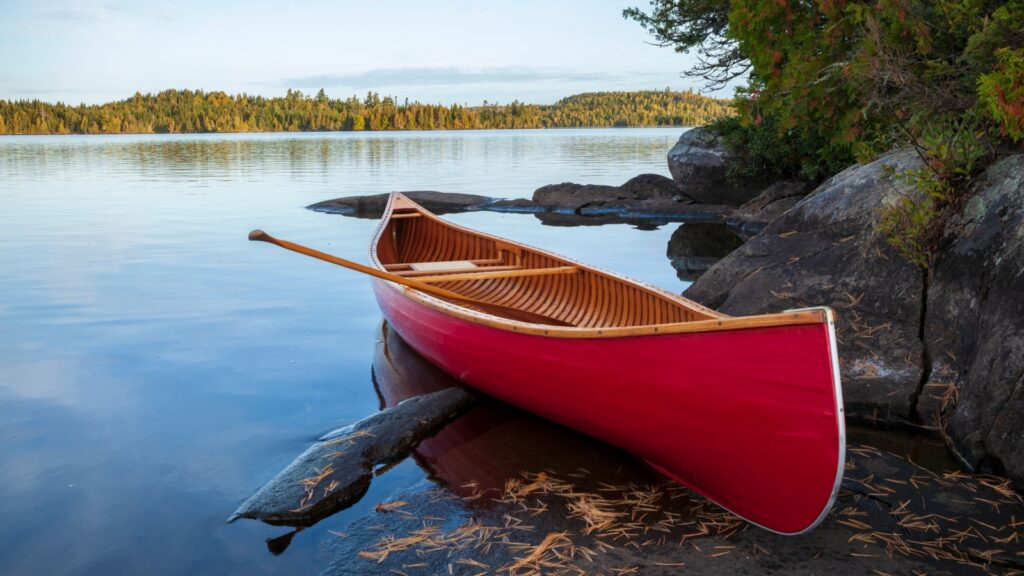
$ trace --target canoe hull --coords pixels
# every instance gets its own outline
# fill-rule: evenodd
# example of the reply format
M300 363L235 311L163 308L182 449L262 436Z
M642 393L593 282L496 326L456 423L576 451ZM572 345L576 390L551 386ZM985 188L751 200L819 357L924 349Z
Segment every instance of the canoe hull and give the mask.
M672 478L749 521L778 533L796 534L813 528L831 508L841 476L845 444L841 394L839 390L832 322L705 332L604 338L556 338L501 329L450 315L410 297L397 285L375 279L373 288L386 319L409 345L435 365L465 383L499 399L622 448L641 457Z

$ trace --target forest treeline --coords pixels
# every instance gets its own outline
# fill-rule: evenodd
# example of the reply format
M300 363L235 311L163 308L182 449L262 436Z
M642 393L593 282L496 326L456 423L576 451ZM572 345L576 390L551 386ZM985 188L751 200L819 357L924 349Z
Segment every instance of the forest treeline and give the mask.
M693 126L703 124L732 115L730 101L707 97L693 92L649 91L587 93L566 97L551 105L528 104L515 101L509 104L485 104L481 106L444 105L405 101L371 92L364 98L333 99L322 90L312 96L290 89L283 98L186 90L167 90L156 94L137 94L126 100L96 105L71 106L61 103L52 104L35 100L11 101L0 100L0 134L87 134L401 130L593 127Z

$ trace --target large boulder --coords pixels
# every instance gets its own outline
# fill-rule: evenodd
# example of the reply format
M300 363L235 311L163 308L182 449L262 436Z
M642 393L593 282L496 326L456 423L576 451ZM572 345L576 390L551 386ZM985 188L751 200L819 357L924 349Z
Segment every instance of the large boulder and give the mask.
M744 315L826 304L836 310L841 369L848 416L856 419L903 423L916 419L915 407L922 378L923 350L919 332L924 296L924 276L920 269L901 258L874 230L877 210L902 195L917 193L907 183L891 178L890 168L898 172L922 166L914 151L902 151L885 156L869 164L852 166L828 180L758 234L701 276L686 292L686 296L729 314Z
M725 146L722 137L714 133L707 127L698 127L684 132L668 154L668 166L679 191L699 203L741 205L755 196L768 184L763 178L757 177L739 179L735 177L729 178L730 167L747 162L746 158Z
M932 364L928 386L922 396L923 417L944 427L954 448L968 466L1006 474L1020 481L1024 479L1024 155L1014 155L996 162L975 182L973 193L960 216L947 227L950 244L936 260L928 294L926 341Z

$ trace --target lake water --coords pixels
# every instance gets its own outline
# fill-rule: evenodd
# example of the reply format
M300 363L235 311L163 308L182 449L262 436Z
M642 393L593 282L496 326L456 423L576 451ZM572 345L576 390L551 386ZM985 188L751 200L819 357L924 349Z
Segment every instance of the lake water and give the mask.
M0 137L0 574L289 574L318 572L333 560L320 543L390 494L432 480L412 458L377 478L363 502L308 529L280 557L269 554L263 541L286 531L249 520L224 524L233 509L324 432L360 419L380 408L370 369L380 338L380 316L365 277L245 238L252 227L363 262L375 222L311 212L303 206L333 197L401 190L436 190L527 198L540 185L569 181L616 185L642 172L667 173L665 154L681 133L679 128L426 133L27 137ZM626 225L569 228L544 226L531 215L474 213L447 216L459 223L547 248L678 292L685 288L665 256L666 245L677 224L645 231Z

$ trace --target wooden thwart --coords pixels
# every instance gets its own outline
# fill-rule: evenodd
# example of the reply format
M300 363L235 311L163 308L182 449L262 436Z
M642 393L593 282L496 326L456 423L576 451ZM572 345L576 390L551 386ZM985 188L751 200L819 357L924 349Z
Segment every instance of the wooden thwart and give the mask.
M401 277L409 277L413 278L434 276L442 274L464 274L480 272L493 272L515 270L522 270L520 266L505 265L503 266L493 266L466 268L440 268L429 270L415 270L395 271L391 273Z
M421 276L417 279L421 282L435 282L468 281L490 279L532 276L541 276L557 274L571 274L580 271L576 266L563 266L561 267L527 269L517 269L497 271L472 272L457 274L451 274L428 276Z
M478 259L451 261L423 262L400 263L383 265L386 271L404 271L422 269L424 265L440 265L464 262L469 262L477 266L494 265L500 265L505 264L504 258L491 258L487 259Z
M477 264L468 260L462 260L460 261L428 262L412 263L408 266L414 271L428 271L432 272L449 271L455 271L470 270L478 268Z

